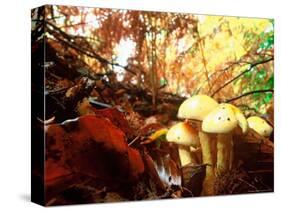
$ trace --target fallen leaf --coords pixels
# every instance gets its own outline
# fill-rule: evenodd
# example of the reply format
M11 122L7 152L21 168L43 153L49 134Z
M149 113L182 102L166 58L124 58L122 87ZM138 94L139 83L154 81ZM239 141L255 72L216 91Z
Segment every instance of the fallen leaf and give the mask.
M182 166L183 185L183 189L184 187L185 191L183 194L183 196L200 196L202 189L203 182L206 174L206 165L188 165L183 167Z
M105 109L95 110L95 112L96 116L100 117L104 117L109 119L113 124L122 130L125 134L127 138L131 138L133 133L132 129L129 125L124 114L124 113L121 112L115 107L111 108L107 108Z
M125 139L125 134L110 121L110 120L92 115L86 115L75 119L66 121L61 124L54 124L46 126L46 134L47 154L46 179L50 179L54 175L59 175L60 171L60 167L48 169L51 163L55 162L58 166L63 167L72 172L79 173L102 179L106 181L123 182L128 182L137 180L144 170L144 166L142 158L139 151L129 147ZM57 157L55 153L59 154Z

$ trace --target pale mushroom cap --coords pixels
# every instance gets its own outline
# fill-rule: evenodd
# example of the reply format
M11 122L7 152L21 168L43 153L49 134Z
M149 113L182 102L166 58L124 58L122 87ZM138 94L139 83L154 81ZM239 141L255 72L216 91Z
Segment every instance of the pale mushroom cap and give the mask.
M199 146L199 138L196 130L191 127L188 123L184 122L180 122L171 127L168 131L166 135L166 138L168 142L173 142L181 145L190 146L196 147Z
M267 137L269 137L271 135L273 128L263 119L257 116L252 116L247 119L249 127L250 128L252 129L262 136Z
M204 132L213 133L228 133L235 129L238 125L238 122L236 118L235 114L233 110L229 105L225 104L220 104L219 106L209 113L203 121L202 125L202 129Z
M246 118L242 112L239 108L231 104L227 104L225 103L220 105L225 105L231 107L234 112L235 115L238 122L238 124L242 130L243 133L245 134L248 130L248 123Z
M206 95L195 95L188 99L183 102L180 106L178 112L178 118L185 119L192 119L202 121L208 113L218 106L218 103L212 98Z

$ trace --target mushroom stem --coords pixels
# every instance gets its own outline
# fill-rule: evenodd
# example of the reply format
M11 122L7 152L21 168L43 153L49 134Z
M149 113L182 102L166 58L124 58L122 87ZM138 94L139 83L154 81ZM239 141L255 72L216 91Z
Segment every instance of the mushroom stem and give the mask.
M227 133L225 134L219 134L217 138L217 167L216 165L218 175L221 175L229 170L230 166L230 162L232 156L231 155L232 148L233 142L232 133Z
M195 162L190 152L190 147L186 147L182 145L179 145L178 149L179 153L180 161L181 161L181 165L182 167L188 164L193 163Z
M232 170L233 161L234 157L233 142L233 138L230 145L230 155L229 166L229 170Z
M209 135L209 134L202 131L199 131L199 137L202 150L202 160L203 164L207 164L206 169L206 174L203 185L203 192L201 192L205 195L214 195L214 184L215 180L214 169L214 159L213 157L215 149L213 148L214 146L210 136Z

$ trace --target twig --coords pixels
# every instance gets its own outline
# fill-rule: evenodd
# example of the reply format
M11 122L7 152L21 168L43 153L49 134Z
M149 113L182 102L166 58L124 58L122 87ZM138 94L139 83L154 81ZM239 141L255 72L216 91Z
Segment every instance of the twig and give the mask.
M194 197L194 195L191 190L183 186L182 185L182 189L188 192L191 196L192 197Z
M211 96L213 97L216 94L225 87L239 78L245 74L249 72L255 67L261 64L263 64L271 61L274 60L274 57L261 61L255 63L250 65L250 67L239 74L230 80L228 81L216 90L215 90Z
M67 108L55 97L51 95L50 98L51 98L64 110Z
M246 111L244 110L250 111L254 111L254 113L261 115L259 112L260 111L258 111L254 108L247 106L249 105L244 104L235 105L237 106L237 107L242 109L242 111Z
M91 50L87 50L82 48L78 45L74 43L73 39L74 38L63 31L58 27L51 23L46 21L46 25L48 25L50 26L65 38L66 40L63 39L56 36L54 36L56 39L62 42L72 48L80 52L81 53L93 58L97 59L101 63L115 66L120 67L129 72L135 75L137 74L126 66L123 66L118 63L114 63L109 61L93 51L91 48ZM49 27L48 29L51 34L54 31Z
M257 192L258 191L256 187L248 182L242 179L243 178L238 178L238 180L246 184Z
M71 87L66 87L64 88L52 90L46 90L45 95L54 94L60 93L64 92L70 88Z
M198 33L199 43L199 47L201 52L202 58L203 63L205 71L205 76L208 83L209 90L209 94L211 91L211 86L210 82L209 75L208 71L205 57L204 52L203 46L202 45L202 41L198 30L197 35Z
M210 73L209 79L211 80L215 75L219 73L219 76L212 82L211 89L213 88L216 82L220 77L223 73L227 71L235 65L238 65L242 63L246 63L245 62L239 61L235 62L234 62L229 65L226 67L222 69L216 71L211 74ZM195 92L195 94L198 94L203 87L207 81L206 79L202 84Z
M128 145L129 146L130 146L141 137L139 135L135 137Z
M257 93L261 93L272 92L273 94L274 90L272 89L266 89L264 90L257 90L244 93L243 94L236 97L231 98L224 101L224 102L228 102L226 103L234 101L243 97Z
M209 78L211 79L214 75L218 73L219 75L212 83L211 89L212 88L213 88L215 84L220 78L224 73L230 70L231 70L232 67L236 65L248 64L248 65L252 63L249 62L240 60L235 62L234 62L229 65L226 67L211 74Z

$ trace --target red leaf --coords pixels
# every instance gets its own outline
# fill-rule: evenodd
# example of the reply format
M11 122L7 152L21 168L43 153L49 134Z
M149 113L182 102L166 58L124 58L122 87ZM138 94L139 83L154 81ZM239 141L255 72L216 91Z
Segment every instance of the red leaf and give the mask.
M66 121L59 125L57 124L49 125L46 129L46 141L47 151L46 155L48 155L46 162L46 182L54 176L58 177L61 174L63 174L61 167L66 167L70 171L80 173L107 181L116 182L128 182L136 180L144 170L144 166L142 158L138 150L129 147L125 139L125 134L110 121L106 119L92 115L86 115L75 119ZM58 166L56 167L51 163L54 163Z
M45 165L45 169L48 170L48 174L46 175L45 176L45 182L49 185L50 185L56 182L56 180L57 180L61 179L63 176L67 176L72 173L71 172L71 171L56 163L52 161L48 161Z
M46 157L45 166L45 170L49 170L48 171L45 175L45 181L48 186L52 185L54 183L58 180L65 176L70 175L71 171L65 168L62 160L63 144L62 142L56 142L62 140L62 138L64 138L65 133L63 129L58 125L49 125L47 126L46 126L45 130L51 132L52 136L48 137L48 142L46 142L46 152L45 159Z
M128 146L126 142L125 141L125 134L109 121L108 120L91 115L85 115L87 116L83 116L78 119L79 126L79 130L77 133L69 132L73 134L71 136L75 135L74 140L75 140L79 141L80 138L81 139L81 135L84 136L88 136L87 140L88 139L91 139L98 143L102 143L106 149L113 150L117 152L124 153L127 151ZM81 140L80 141L81 142L85 142L85 140Z
M108 108L104 109L96 110L95 111L96 116L101 117L105 117L109 119L113 124L119 128L125 133L127 138L131 137L133 132L131 127L129 125L124 114L117 109L118 108L112 107L114 108Z
M139 174L144 172L144 164L142 158L138 150L132 148L128 148L128 157L130 165L130 171L133 177L136 178L137 178Z

